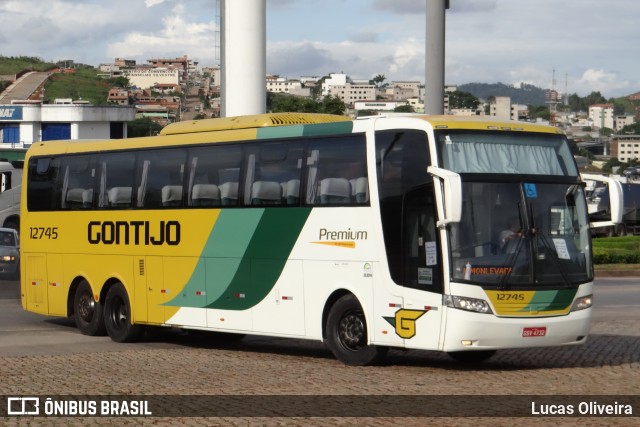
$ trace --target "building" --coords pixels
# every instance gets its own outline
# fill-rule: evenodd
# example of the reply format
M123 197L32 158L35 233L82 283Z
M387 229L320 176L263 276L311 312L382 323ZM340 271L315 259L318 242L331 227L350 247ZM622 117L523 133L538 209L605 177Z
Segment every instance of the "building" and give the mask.
M362 111L374 111L382 113L387 112L392 112L399 106L408 105L407 101L392 101L378 100L380 101L372 100L360 100L353 103L355 112L358 113Z
M146 61L154 68L160 68L178 71L179 77L181 83L187 83L190 70L194 70L195 68L191 61L189 61L187 55L182 56L184 57L172 58L153 58ZM160 83L168 83L166 82L157 82Z
M145 68L138 68L121 70L124 77L128 78L131 85L143 89L147 89L159 84L179 85L180 81L179 70L175 69L161 68Z
M600 129L604 128L615 129L614 116L614 104L594 104L589 107L589 119L593 122L593 126Z
M348 78L346 74L331 73L328 78L323 81L322 86L322 96L328 96L331 88L334 86L345 86L348 82Z
M636 120L635 121L635 116L631 115L619 115L615 117L615 131L618 132L621 130L626 126L634 124Z
M512 116L511 103L510 97L502 96L496 96L490 103L490 116L494 117L499 120L511 120Z
M97 106L74 103L42 104L38 102L26 102L14 101L9 105L0 105L0 141L5 144L10 144L14 147L27 147L36 142L42 141L64 139L120 139L127 137L127 122L135 120L135 108L127 106Z
M640 160L640 135L614 135L610 142L610 155L622 162L628 162L631 160Z
M130 105L132 100L130 92L127 89L115 87L110 89L107 98L107 102L120 105Z
M277 76L267 76L266 81L266 91L274 93L283 93L300 96L304 96L308 97L311 93L309 88L303 88L301 81L297 80L291 80Z
M362 85L347 83L343 85L334 85L330 87L328 95L331 96L335 96L341 99L345 104L352 105L357 101L363 101L376 99L376 86L370 84Z
M388 86L393 89L393 99L397 100L410 98L419 97L420 93L420 89L423 85L418 81L394 81Z

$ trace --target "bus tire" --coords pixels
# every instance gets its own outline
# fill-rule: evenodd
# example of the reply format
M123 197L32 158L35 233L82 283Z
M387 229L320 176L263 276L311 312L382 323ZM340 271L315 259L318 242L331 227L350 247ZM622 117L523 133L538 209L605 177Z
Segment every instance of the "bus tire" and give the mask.
M105 299L104 310L105 324L108 335L114 342L133 342L138 340L143 330L142 326L132 324L131 306L130 301L124 286L120 283L115 283L108 291Z
M479 350L477 351L461 351L449 352L448 355L457 361L462 363L469 364L474 364L483 362L487 360L493 356L496 352L496 350Z
M104 312L102 303L95 300L90 285L86 280L82 280L78 285L74 296L73 309L74 319L77 327L82 334L90 336L99 336L106 335L106 330L104 322Z
M347 365L362 366L377 363L384 359L389 347L381 347L368 344L366 317L355 295L349 294L338 299L329 312L327 319L325 332L328 346L336 358Z

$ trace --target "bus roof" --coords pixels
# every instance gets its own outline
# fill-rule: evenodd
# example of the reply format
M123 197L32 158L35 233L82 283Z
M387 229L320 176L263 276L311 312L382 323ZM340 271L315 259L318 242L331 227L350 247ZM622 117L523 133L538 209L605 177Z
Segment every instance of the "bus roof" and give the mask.
M223 118L195 120L191 121L177 122L169 125L162 129L160 135L169 135L230 130L263 128L264 127L330 123L351 121L350 117L326 114L303 113L273 113L269 114L264 114Z
M425 120L431 124L436 129L455 129L488 130L519 131L539 132L558 134L563 132L559 129L552 126L541 124L519 121L513 121L497 120L493 117L481 116L464 116L442 115L435 115L433 116L420 116Z
M435 130L446 129L516 131L535 132L561 134L560 130L551 126L515 121L498 121L491 117L477 116L455 116L449 115L435 116L413 114L409 115L374 116L361 118L355 121L345 116L311 113L272 113L264 114L179 122L168 125L161 131L159 136L153 136L127 139L105 140L83 140L49 141L34 143L27 153L27 157L34 155L48 155L69 152L79 153L134 148L149 148L167 145L184 145L202 142L225 142L229 141L246 142L264 139L297 136L335 135L355 132L354 123L373 119L399 121L408 119L430 123ZM407 125L398 123L399 128Z

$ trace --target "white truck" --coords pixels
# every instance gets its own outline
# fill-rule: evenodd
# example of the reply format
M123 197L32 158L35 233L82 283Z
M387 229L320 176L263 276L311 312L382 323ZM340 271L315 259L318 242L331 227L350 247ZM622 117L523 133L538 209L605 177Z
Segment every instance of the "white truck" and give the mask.
M23 161L15 160L17 161L0 161L0 227L16 229L19 233L20 216L20 203L23 168Z

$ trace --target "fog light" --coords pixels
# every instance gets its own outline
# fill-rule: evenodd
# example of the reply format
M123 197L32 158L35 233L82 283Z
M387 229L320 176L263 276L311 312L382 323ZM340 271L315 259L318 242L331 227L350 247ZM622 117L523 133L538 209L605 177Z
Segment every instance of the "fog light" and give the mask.
M463 346L468 347L473 345L474 341L470 340L462 340L461 342Z

